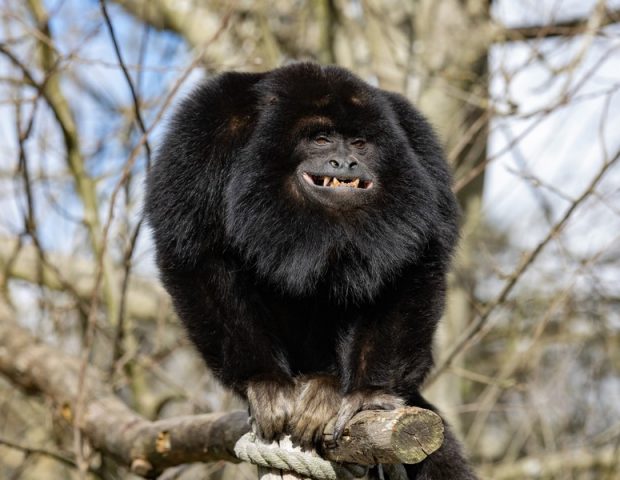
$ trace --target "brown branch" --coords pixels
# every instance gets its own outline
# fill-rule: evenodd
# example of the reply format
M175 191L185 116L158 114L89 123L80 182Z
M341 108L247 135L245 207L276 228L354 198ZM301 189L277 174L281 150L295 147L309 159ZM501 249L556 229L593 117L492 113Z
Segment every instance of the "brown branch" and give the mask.
M116 56L118 62L129 88L132 99L134 110L134 114L139 127L143 135L146 135L146 128L142 116L140 106L140 100L137 92L122 56L113 25L108 13L105 0L100 0L100 8L111 39ZM144 144L147 160L147 167L150 167L151 163L151 148L148 140L145 140Z
M150 477L169 467L190 462L224 460L238 462L232 450L237 440L249 430L247 412L239 411L180 417L150 422L134 412L115 395L105 383L102 373L89 366L84 377L80 430L94 447L130 467L135 474ZM408 407L400 410L388 411L369 411L358 414L346 427L345 435L336 447L326 449L326 458L337 461L373 464L377 461L414 463L422 460L441 445L443 438L443 422L434 412L413 407ZM40 342L15 322L9 309L0 302L0 372L27 392L45 394L58 407L66 420L73 421L75 404L80 390L80 360L55 349ZM329 429L326 429L326 442L329 442Z
M127 293L129 284L130 273L133 265L132 260L138 237L141 231L143 223L142 217L133 230L129 243L124 253L124 263L123 276L119 303L118 322L116 329L115 337L113 341L113 348L112 367L121 356L125 348L125 340L127 331L129 331L126 320ZM147 131L142 116L140 108L140 99L136 88L134 85L126 65L123 59L121 51L112 22L108 13L105 0L100 0L100 8L112 42L118 62L128 85L132 99L136 120L144 138L144 145L146 156L146 165L147 171L151 168L152 158L151 148L148 140ZM141 58L145 51L146 41L141 47Z
M586 33L590 24L590 18L579 17L546 25L541 25L505 28L499 31L496 35L495 42L505 42L518 41L537 40L558 37L564 37L580 35ZM602 12L602 16L597 30L610 25L620 22L620 9L606 9Z

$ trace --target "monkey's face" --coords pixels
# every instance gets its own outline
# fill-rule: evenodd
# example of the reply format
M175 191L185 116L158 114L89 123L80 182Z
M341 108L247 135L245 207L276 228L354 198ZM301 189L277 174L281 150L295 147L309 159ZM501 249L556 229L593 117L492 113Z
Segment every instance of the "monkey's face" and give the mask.
M293 154L298 165L293 176L295 185L305 198L327 208L347 210L369 204L373 199L378 187L377 174L377 149L374 143L368 141L363 137L347 137L336 133L321 132L299 141Z
M424 251L438 226L434 220L439 217L438 186L425 165L437 160L425 157L415 150L386 94L337 69L301 65L277 71L258 84L255 90L258 98L250 134L239 154L229 160L230 169L223 179L226 183L224 195L226 236L229 245L237 250L258 276L290 294L305 295L322 287L340 301L360 301L370 298L406 264L414 262Z

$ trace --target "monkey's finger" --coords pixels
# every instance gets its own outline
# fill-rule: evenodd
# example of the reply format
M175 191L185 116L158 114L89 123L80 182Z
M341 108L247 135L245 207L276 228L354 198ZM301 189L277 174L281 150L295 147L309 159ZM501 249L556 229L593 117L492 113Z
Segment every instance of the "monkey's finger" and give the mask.
M344 431L346 425L356 413L358 413L361 409L362 404L358 401L350 399L345 399L343 402L339 411L337 415L336 420L334 427L334 432L333 437L334 441L338 441L341 437Z

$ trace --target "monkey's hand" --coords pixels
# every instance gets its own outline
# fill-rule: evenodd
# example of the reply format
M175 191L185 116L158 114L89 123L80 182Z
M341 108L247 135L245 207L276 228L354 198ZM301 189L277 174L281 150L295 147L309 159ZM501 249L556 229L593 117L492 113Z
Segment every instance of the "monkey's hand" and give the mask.
M337 414L343 398L339 388L339 383L336 377L325 374L323 375L310 375L299 377L296 381L296 396L294 409L289 426L292 441L305 449L320 448L324 429L329 420Z
M250 414L253 420L256 434L261 438L269 442L279 438L285 431L292 413L295 399L295 385L293 381L285 378L268 376L270 377L256 377L249 381L246 392L250 410Z
M339 440L343 433L346 425L356 413L365 410L392 410L400 407L405 404L404 400L400 397L377 388L368 387L366 388L354 390L343 398L338 412L334 428L333 441Z

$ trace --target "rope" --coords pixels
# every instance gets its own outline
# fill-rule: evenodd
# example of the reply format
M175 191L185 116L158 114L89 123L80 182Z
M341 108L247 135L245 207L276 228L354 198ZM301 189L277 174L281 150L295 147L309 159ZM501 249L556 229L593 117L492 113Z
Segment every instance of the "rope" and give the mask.
M244 435L237 441L234 449L236 456L242 460L259 466L292 471L300 475L309 477L315 480L350 480L363 477L367 471L367 467L350 464L342 464L328 461L320 457L314 452L303 451L298 447L294 446L288 436L278 442L266 443L257 438L254 433L250 432Z

